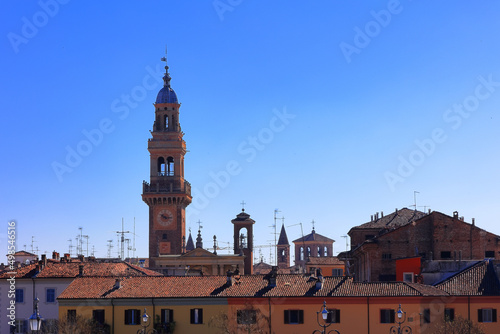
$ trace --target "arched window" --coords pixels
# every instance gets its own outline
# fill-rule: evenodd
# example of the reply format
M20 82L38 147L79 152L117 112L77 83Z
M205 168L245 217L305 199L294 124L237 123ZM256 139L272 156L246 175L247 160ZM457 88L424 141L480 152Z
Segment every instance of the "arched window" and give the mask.
M300 260L303 261L304 259L304 248L302 247L300 247Z
M281 262L287 261L286 260L286 250L284 249L282 249L280 253L281 257Z
M317 257L320 257L322 253L321 251L321 247L319 245L317 248Z
M166 175L169 176L173 176L174 174L174 161L173 157L168 157L167 160L167 164Z
M311 255L311 248L309 247L307 247L307 257L309 258Z
M168 115L164 115L164 120L165 128L163 129L168 130L169 128L169 120Z
M324 250L324 255L325 257L328 256L328 249L325 245Z
M164 176L166 172L166 168L165 159L163 157L159 157L158 160L158 164L157 168L158 172L158 176Z

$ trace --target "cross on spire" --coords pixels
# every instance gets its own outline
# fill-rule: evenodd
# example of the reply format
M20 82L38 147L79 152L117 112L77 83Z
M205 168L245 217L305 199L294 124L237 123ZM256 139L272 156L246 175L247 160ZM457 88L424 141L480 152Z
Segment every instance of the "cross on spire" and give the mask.
M314 232L315 229L315 222L313 219L312 222L311 221L313 227L312 228Z
M246 204L244 200L240 203L242 206L242 211L245 211L245 204Z
M199 220L197 223L199 226L199 232L201 230L202 226L201 224L203 223Z

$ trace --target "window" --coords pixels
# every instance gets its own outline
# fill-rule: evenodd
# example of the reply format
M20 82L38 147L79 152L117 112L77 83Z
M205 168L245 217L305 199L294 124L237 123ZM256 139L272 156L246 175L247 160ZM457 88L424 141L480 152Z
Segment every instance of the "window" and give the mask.
M24 289L16 289L15 292L15 302L18 303L24 303Z
M104 324L105 322L105 310L101 309L96 309L98 310L93 310L92 315L92 319L96 322L100 324Z
M414 282L413 278L414 280L414 273L412 272L404 272L403 275L403 280L404 282L408 282L412 283Z
M124 320L125 325L139 325L141 322L141 317L140 310L138 309L129 309L125 310L125 322Z
M257 321L257 311L255 310L247 309L245 310L237 310L237 323L246 325L251 324L255 324Z
M375 237L375 235L365 235L365 240L368 240L376 238Z
M165 176L166 170L166 166L165 161L163 157L159 157L158 160L158 176Z
M284 313L284 323L287 324L303 324L304 321L303 310L285 310Z
M167 176L174 176L174 158L170 156L170 157L167 158Z
M394 323L395 321L395 311L392 309L381 309L380 312L380 323Z
M300 260L303 261L304 259L304 248L302 247L300 247Z
M385 260L391 260L392 258L392 254L390 253L383 253L382 255L382 259Z
M497 322L497 310L495 309L478 309L478 322Z
M445 321L449 322L454 321L454 309L450 308L445 308L444 316L445 320Z
M495 251L485 251L485 258L495 258Z
M328 249L325 245L324 250L324 255L325 257L328 256Z
M168 115L165 115L164 118L165 126L165 130L168 130L169 126L169 120Z
M25 333L28 331L28 327L27 320L21 319L16 319L15 322L15 333Z
M321 255L321 248L319 245L317 248L317 257L320 257Z
M441 259L451 259L451 251L442 251L441 254Z
M203 309L199 309L198 308L194 309L191 309L190 319L190 323L193 324L203 324Z
M311 248L309 247L307 247L307 257L309 258L311 255Z
M430 313L430 309L424 309L423 312L423 322L425 323L429 323L431 322Z
M161 323L170 323L174 321L173 314L173 310L171 309L161 309Z
M340 323L340 310L338 309L330 309L332 310L328 310L328 314L327 316L326 323Z
M338 269L339 268L335 269L332 269L332 276L343 276L343 269Z
M76 320L76 310L74 309L71 309L67 310L67 320L70 322L72 322Z
M55 303L55 289L53 288L47 288L46 291L46 302L49 303Z

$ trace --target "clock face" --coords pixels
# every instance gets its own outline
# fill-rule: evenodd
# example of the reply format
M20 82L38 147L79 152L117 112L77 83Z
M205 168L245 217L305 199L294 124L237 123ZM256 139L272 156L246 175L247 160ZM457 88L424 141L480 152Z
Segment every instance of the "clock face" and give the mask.
M170 210L166 209L161 209L157 214L157 218L156 220L159 225L163 227L168 227L172 225L174 221L174 216L172 212Z

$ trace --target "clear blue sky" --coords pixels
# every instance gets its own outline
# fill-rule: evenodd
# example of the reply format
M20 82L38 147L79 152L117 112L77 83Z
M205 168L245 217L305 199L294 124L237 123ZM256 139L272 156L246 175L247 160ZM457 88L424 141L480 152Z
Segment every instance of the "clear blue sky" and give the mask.
M194 203L188 208L188 225L195 232L201 219L205 247L212 247L212 235L217 234L220 248L233 241L231 219L241 211L240 201L246 201L246 210L255 220L255 245L269 245L273 239L273 212L277 207L285 218L289 241L301 237L300 222L306 235L315 220L317 232L336 240L335 252L345 250L344 236L351 227L368 221L372 213L412 206L416 190L418 205L451 215L456 209L469 223L474 216L478 226L500 235L497 211L499 198L500 90L500 3L492 1L379 1L375 2L329 1L206 1L88 2L44 0L37 2L8 1L1 14L1 140L0 235L1 247L6 251L7 221L17 220L17 249L29 248L33 236L40 253L66 252L82 226L98 257L107 256L106 240L114 239L116 257L116 234L123 216L126 230L132 230L135 216L137 256L147 256L148 207L141 201L142 181L149 179L147 142L154 118L153 102L160 87L163 63L159 62L167 45L172 85L182 105L180 120L189 152L185 162L185 177L193 186ZM216 184L212 178L226 170L228 163L237 164L237 172ZM68 149L83 152L79 159L67 161ZM269 262L269 248L263 248L262 254ZM92 144L84 133L94 133Z

